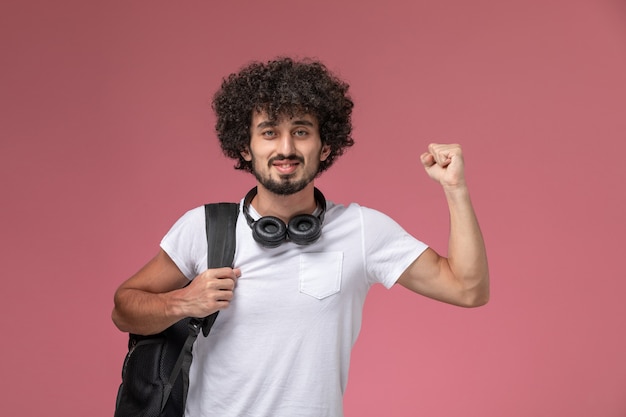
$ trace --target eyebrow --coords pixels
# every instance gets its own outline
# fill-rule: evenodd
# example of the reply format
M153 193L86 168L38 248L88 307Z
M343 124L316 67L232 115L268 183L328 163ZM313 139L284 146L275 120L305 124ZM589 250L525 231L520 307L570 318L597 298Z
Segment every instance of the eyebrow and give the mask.
M298 119L299 120L294 120L292 123L293 125L304 126L314 127L314 124L308 120Z
M264 120L257 125L256 128L261 129L268 127L274 127L278 125L277 121L268 120ZM303 126L314 127L314 124L310 121L302 119L296 119L291 122L292 125L299 126Z

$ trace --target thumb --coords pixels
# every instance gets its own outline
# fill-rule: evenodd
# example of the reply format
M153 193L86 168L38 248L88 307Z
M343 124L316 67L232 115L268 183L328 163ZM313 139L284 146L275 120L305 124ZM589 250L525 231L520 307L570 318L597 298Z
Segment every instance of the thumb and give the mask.
M426 152L422 154L421 153L420 158L421 162L425 168L428 168L435 164L436 162L433 155L430 152Z

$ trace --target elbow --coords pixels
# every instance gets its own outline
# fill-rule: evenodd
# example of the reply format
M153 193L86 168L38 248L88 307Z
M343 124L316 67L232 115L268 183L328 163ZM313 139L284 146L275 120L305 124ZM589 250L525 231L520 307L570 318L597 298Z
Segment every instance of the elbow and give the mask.
M480 307L485 305L489 303L490 295L488 291L486 294L481 294L473 297L465 303L464 307L469 308L475 308Z
M129 331L125 323L117 309L118 308L114 308L112 312L111 317L113 323L119 330L123 332L127 332Z
M470 289L466 290L464 295L460 304L463 307L469 308L473 308L480 307L485 305L489 302L490 298L490 290L488 274L481 282L480 284Z
M454 304L460 307L469 308L475 308L480 307L486 305L489 301L489 294L483 294L479 295L475 295L463 297L463 298Z
M120 294L119 296L120 291L118 290L114 296L114 306L111 315L111 319L113 323L120 331L125 332L131 332L128 325L127 320L125 320L123 312L121 308L122 303L120 299Z

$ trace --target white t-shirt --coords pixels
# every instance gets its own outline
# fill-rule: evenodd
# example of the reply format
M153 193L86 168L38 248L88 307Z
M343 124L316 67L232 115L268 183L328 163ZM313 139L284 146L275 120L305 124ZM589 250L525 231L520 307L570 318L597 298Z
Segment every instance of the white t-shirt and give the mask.
M346 206L327 203L321 238L313 244L302 246L287 242L276 248L264 248L253 240L251 231L242 213L237 220L235 265L242 270L230 307L220 312L208 338L199 335L195 345L185 417L343 417L342 397L346 386L351 349L360 331L363 305L369 288L377 282L390 289L404 270L428 247L405 232L396 222L380 212L353 204ZM204 207L199 207L188 212L178 220L161 242L161 246L186 276L192 279L206 269L207 255ZM255 219L261 217L250 207L251 214Z

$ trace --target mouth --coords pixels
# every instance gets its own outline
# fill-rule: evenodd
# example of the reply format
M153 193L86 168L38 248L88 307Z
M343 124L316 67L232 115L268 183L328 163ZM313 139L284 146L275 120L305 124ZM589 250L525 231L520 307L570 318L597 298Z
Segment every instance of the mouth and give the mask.
M272 165L277 171L283 175L288 175L294 173L298 167L300 163L298 161L290 160L281 160L279 161L273 161Z
M270 160L270 165L276 169L280 175L291 175L296 171L300 164L304 162L303 160L295 155L289 156L283 156L281 155Z

